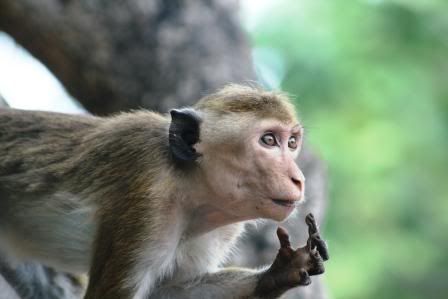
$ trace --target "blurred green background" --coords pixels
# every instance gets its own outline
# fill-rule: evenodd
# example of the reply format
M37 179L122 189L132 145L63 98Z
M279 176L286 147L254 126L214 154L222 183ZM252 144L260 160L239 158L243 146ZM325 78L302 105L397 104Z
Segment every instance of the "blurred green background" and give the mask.
M280 0L270 2L267 9L258 15L257 20L247 20L246 25L255 47L254 54L258 73L267 86L282 89L294 95L306 129L307 141L328 162L330 178L330 202L325 230L332 256L325 278L334 299L364 298L448 298L448 107L448 1L441 0L411 1Z
M415 299L419 298L448 299L448 33L448 0L244 0L242 17L254 45L253 55L259 77L268 88L280 88L294 95L306 130L307 141L329 165L330 199L325 228L325 238L329 241L331 257L324 276L333 299L368 299L372 298ZM30 64L27 60L19 67L10 67L8 72L0 73L0 83L15 75L21 77L34 71L18 72ZM14 62L12 50L1 49L0 63ZM49 99L54 98L49 106L61 105L62 94L48 94ZM51 90L43 81L35 81L44 96ZM14 43L0 35L0 46ZM71 106L58 106L61 111L75 109ZM0 86L5 94L12 93L7 86ZM18 94L17 98L28 99L27 94ZM22 88L18 92L28 92Z

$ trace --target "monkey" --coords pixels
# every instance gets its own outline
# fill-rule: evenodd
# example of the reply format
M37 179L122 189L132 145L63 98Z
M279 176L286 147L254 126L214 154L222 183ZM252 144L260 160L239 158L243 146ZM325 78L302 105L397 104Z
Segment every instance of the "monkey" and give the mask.
M304 199L304 176L295 161L302 144L304 131L290 100L285 94L250 86L230 85L202 98L194 106L171 110L167 115L144 110L127 112L108 117L63 114L52 112L0 109L0 251L13 262L36 261L57 270L72 273L88 273L89 279L84 298L127 299L132 298L278 298L290 288L311 284L310 276L324 273L324 263L329 257L325 241L321 239L314 217L310 213L305 220L309 228L307 245L296 250L291 248L286 230L279 228L277 233L281 246L272 266L260 269L222 268L222 264L234 249L246 223L259 219L269 219L280 222L285 220Z

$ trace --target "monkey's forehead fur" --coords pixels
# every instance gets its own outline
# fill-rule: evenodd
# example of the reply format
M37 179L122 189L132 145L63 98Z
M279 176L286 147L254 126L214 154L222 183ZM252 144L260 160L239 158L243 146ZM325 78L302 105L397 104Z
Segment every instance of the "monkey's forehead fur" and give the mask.
M232 84L227 86L216 92L199 100L195 107L200 110L210 110L221 114L232 113L253 113L264 118L272 118L277 119L285 123L297 122L296 111L288 96L284 93L276 91L265 91L260 88L240 85L236 85Z

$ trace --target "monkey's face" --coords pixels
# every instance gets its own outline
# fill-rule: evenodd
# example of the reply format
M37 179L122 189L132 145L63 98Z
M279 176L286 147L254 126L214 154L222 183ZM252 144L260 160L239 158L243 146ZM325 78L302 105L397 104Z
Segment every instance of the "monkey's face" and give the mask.
M247 180L249 185L254 189L253 192L259 191L259 197L255 200L257 203L255 208L261 212L261 216L273 219L279 221L284 220L304 198L304 176L295 161L300 150L302 141L303 129L296 123L285 124L280 122L271 120L271 121L262 122L250 138L248 153L250 156L252 165L248 165L248 170L252 173L248 173Z
M245 125L240 124L238 136L236 133L218 146L201 149L203 160L201 167L205 173L205 179L215 195L217 207L226 211L241 219L266 218L281 221L288 217L297 205L303 199L304 191L304 176L294 160L299 153L302 141L303 129L296 123L284 123L271 119L261 121L249 122Z

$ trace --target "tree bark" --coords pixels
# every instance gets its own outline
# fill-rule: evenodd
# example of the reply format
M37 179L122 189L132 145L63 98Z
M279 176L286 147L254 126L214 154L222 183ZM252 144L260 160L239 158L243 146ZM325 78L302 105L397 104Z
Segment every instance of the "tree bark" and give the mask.
M45 64L62 83L70 94L92 113L99 115L106 115L119 111L141 108L145 108L166 112L169 108L190 105L204 95L230 82L243 82L255 79L251 60L249 43L239 24L236 1L210 0L180 1L145 0L111 1L101 0L0 0L0 29L6 32L38 59ZM326 185L325 166L306 148L299 161L307 178L307 203L301 208L299 216L286 224L295 245L304 241L306 236L306 228L303 222L305 214L312 211L321 224L324 217L326 198ZM251 231L241 244L241 254L233 259L232 263L248 266L258 266L272 262L278 247L275 238L275 223L269 222ZM326 299L323 286L319 279L315 279L310 287L296 289L288 293L287 298Z
M0 0L0 29L11 35L34 56L45 64L63 84L69 93L93 113L101 115L142 107L163 111L176 105L187 105L197 100L199 96L230 82L254 79L250 61L250 50L244 34L237 25L235 1L211 1L207 0L185 1L178 0L164 1L152 1L138 0L120 1L82 0L76 1L64 0Z

